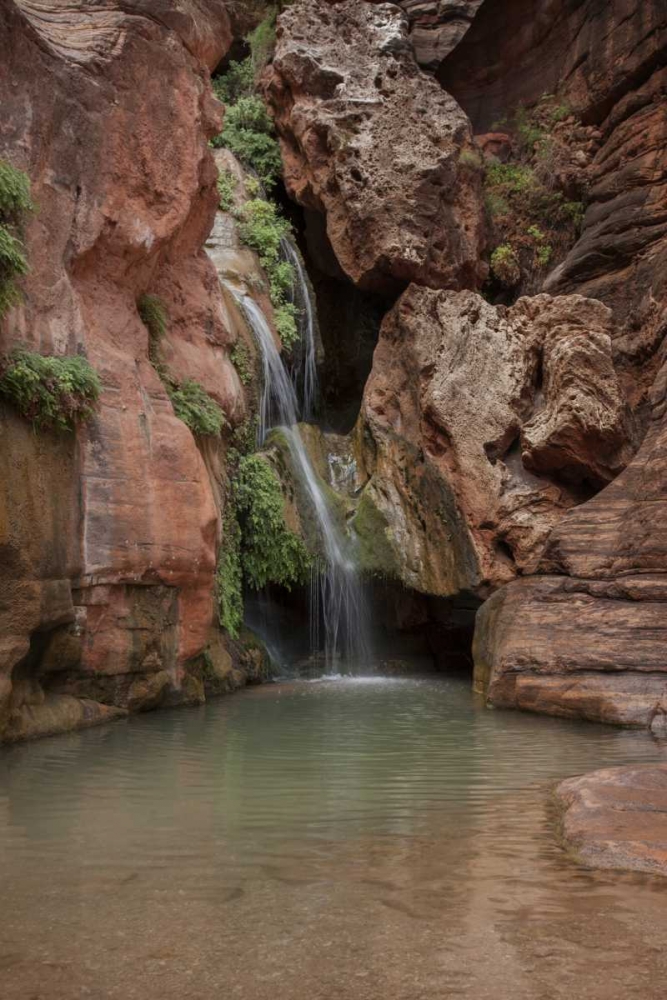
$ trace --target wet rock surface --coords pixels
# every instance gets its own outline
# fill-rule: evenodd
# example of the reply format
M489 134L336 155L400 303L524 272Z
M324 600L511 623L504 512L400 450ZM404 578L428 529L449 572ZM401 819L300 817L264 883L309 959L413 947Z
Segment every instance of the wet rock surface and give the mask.
M556 789L556 798L563 810L562 833L566 844L584 864L592 868L625 870L667 876L667 765L641 765L601 770L562 782Z

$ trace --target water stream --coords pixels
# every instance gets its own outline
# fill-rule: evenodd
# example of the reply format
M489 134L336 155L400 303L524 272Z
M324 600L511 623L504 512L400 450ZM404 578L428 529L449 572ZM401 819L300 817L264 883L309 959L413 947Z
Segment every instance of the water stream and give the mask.
M267 685L194 709L159 712L102 728L3 749L0 759L0 882L4 915L0 935L0 997L11 1000L455 1000L659 1000L665 986L665 883L659 878L588 872L575 866L558 845L548 794L552 781L596 767L665 759L666 750L644 733L485 709L471 695L468 681L358 679Z
M341 530L305 446L299 427L304 414L299 405L295 387L277 347L272 330L261 308L253 298L237 289L231 288L245 315L259 347L263 369L257 444L263 445L270 430L279 428L289 448L294 473L312 509L322 544L323 560L314 567L310 592L311 653L318 656L323 646L326 672L360 671L368 666L371 655L368 625L368 614L363 585L355 566L352 542ZM314 328L311 305L310 319L307 324L311 341L305 348L305 364L314 363ZM312 375L303 381L309 388L305 395L304 407L310 405L308 393L315 390L316 382ZM302 285L301 294L309 301L309 292L304 274L299 272Z
M316 340L317 332L316 309L311 292L309 281L301 256L291 239L284 237L281 241L281 249L284 259L291 264L295 277L292 300L297 310L300 337L295 364L293 370L293 379L297 393L301 398L301 420L308 422L314 418L318 400L317 351Z

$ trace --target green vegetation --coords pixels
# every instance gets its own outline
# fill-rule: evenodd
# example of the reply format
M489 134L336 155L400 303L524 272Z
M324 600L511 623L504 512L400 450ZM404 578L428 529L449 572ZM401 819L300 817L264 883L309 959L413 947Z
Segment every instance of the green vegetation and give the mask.
M22 416L31 421L36 429L52 428L58 430L73 430L78 422L84 422L90 419L102 388L99 376L85 358L80 356L47 356L18 349L0 363L0 395L10 402Z
M459 159L460 164L472 170L478 171L482 171L484 167L482 156L479 153L469 149L463 149L460 154Z
M540 273L573 244L580 230L584 214L584 202L568 200L561 189L563 175L572 177L571 144L578 142L576 125L566 121L572 116L571 108L546 94L536 107L528 111L520 106L508 127L515 135L512 162L491 162L485 170L485 204L496 245L490 258L492 280L505 289L529 292L538 287L542 279Z
M253 95L255 91L255 76L251 59L247 59L240 62L234 61L230 63L229 67L223 76L214 78L212 82L214 93L218 99L227 105L234 105L240 98Z
M295 306L291 303L285 302L274 309L274 323L284 351L288 354L293 350L299 339L299 332L296 319L297 313Z
M225 629L234 640L238 638L243 622L243 595L242 591L243 577L241 562L241 530L232 504L228 504L227 510L223 521L223 536L219 554L216 576L216 586L218 605L218 616L221 627Z
M174 408L175 415L185 423L196 436L219 436L227 423L223 411L199 383L193 380L186 380L180 382L172 376L167 366L160 358L160 344L167 330L169 318L166 305L160 297L152 295L141 295L137 305L140 316L149 333L149 358L163 383Z
M0 160L0 318L18 301L20 296L17 281L28 272L28 265L23 244L19 238L21 221L24 215L33 209L30 193L30 181L25 173L13 167L5 161Z
M212 140L213 146L229 148L247 168L255 171L263 185L268 189L273 187L282 169L280 150L272 121L261 98L255 95L239 97L237 102L227 108L222 132Z
M255 171L262 185L268 190L272 188L281 172L282 166L280 151L273 124L262 99L256 92L256 82L270 60L275 42L275 24L278 10L283 4L271 4L264 8L264 17L246 38L251 54L242 62L231 62L225 74L213 80L213 87L217 97L227 105L222 133L212 139L212 146L229 148L246 168Z
M231 171L227 170L222 170L218 172L217 187L219 198L219 206L222 211L229 212L234 208L235 202L235 192L238 185L237 179Z
M139 298L137 306L140 317L148 331L151 343L159 344L166 332L168 324L168 313L166 305L159 296L144 294Z
M263 199L252 199L243 205L237 216L239 237L244 244L257 252L261 265L268 277L270 295L274 310L275 325L285 351L289 353L297 342L299 334L296 319L296 309L288 300L288 294L293 285L295 277L292 265L281 259L280 252L282 239L291 233L290 223L280 215L276 205Z
M8 223L18 224L23 215L33 210L33 206L30 195L30 184L28 176L23 172L13 167L5 161L0 160L0 213L3 223Z
M253 370L253 361L251 353L246 344L240 340L235 346L231 353L231 359L241 382L245 386L249 385L252 380Z
M241 459L235 490L236 509L242 533L241 560L246 582L255 589L261 589L271 582L288 588L306 581L311 561L310 556L301 538L286 526L284 514L284 502L280 481L277 474L265 457L258 454L252 454Z
M223 411L199 383L193 380L186 380L180 383L168 382L164 384L174 409L175 415L185 423L196 436L219 436L226 425L226 421Z
M521 275L521 269L518 257L515 250L511 244L506 243L497 247L491 254L491 271L495 278L505 287L513 287L520 281Z

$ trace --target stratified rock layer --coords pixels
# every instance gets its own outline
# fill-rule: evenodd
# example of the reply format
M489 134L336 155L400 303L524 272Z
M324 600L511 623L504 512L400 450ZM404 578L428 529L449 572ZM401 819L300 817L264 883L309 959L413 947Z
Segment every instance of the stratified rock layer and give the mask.
M265 86L282 141L286 183L289 193L304 206L325 213L328 237L343 270L359 287L391 293L413 281L437 287L476 287L482 275L479 253L483 236L479 174L462 166L461 159L471 142L469 122L455 101L417 67L409 42L407 18L399 8L390 4L371 5L350 0L333 6L323 0L303 0L280 15L275 59Z
M412 286L385 320L362 406L361 439L368 473L371 474L356 524L360 536L375 536L377 551L392 548L394 569L406 585L431 594L450 595L470 590L484 597L494 587L513 578L518 569L530 571L536 568L550 532L566 511L582 498L582 489L614 478L630 456L625 408L611 359L611 314L602 304L578 297L522 299L510 309L492 307L474 292L444 292ZM387 558L367 568L389 571ZM364 551L372 551L371 538L366 538ZM378 532L378 517L385 530Z
M468 33L443 65L440 76L470 114L477 130L486 131L496 119L512 118L520 105L531 106L547 91L598 132L587 173L587 208L581 236L562 264L548 278L543 288L553 294L578 293L601 300L613 310L612 354L623 394L631 407L634 426L643 444L622 474L590 501L569 512L552 531L539 570L544 576L515 582L496 595L479 614L477 640L477 684L495 704L661 729L667 690L667 664L663 657L667 562L664 534L665 461L667 442L664 336L667 325L667 113L666 109L667 9L661 2L570 0L557 4L486 0ZM528 434L526 440L538 446L531 466L537 470L550 448Z
M602 770L561 782L556 791L556 797L563 809L562 832L566 844L585 865L595 868L627 870L667 876L667 765L646 765Z

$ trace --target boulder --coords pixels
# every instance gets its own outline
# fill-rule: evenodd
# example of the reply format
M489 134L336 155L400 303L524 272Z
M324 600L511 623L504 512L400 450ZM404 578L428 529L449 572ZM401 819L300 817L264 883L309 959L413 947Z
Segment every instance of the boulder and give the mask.
M518 573L536 570L551 530L597 483L611 479L630 457L625 409L611 358L611 314L601 303L575 296L554 298L545 295L520 300L513 308L493 307L475 293L437 291L412 285L385 320L363 400L359 432L368 482L364 495L366 510L355 522L362 539L371 533L387 567L387 544L404 585L442 597L469 591L483 597ZM378 518L385 528L378 533Z
M464 154L472 148L469 122L457 103L418 68L410 45L408 20L400 8L391 4L362 4L349 0L333 6L323 0L301 0L279 17L276 53L264 87L281 137L287 190L302 206L325 214L328 238L344 273L363 289L392 294L413 282L439 287L476 287L485 274L478 255L483 241L480 174L466 166Z

